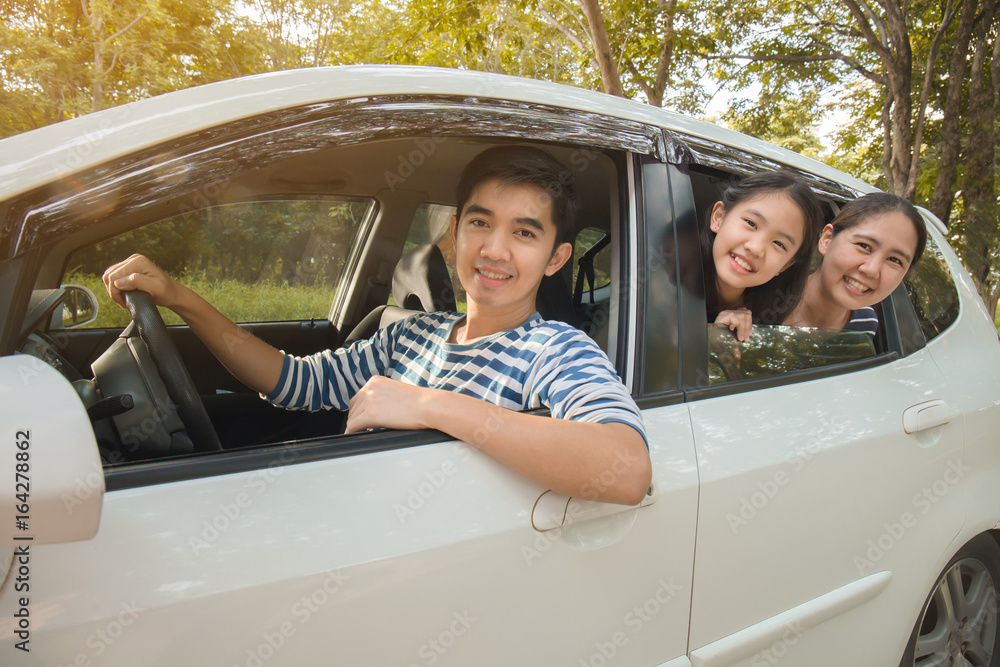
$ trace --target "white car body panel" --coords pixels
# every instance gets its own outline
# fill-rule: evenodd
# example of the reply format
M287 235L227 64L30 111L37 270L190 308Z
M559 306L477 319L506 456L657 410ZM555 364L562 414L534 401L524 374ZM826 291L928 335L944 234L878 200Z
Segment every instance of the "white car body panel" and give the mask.
M864 604L880 594L892 579L891 573L882 571L859 580L714 642L691 653L693 667L720 667L749 664L753 667L765 664L773 664L784 658L795 644L808 632L822 624L848 611Z
M912 436L901 432L902 413L909 407L938 397L953 402L943 377L929 377L930 353L923 351L892 363L860 372L691 403L701 482L699 529L692 614L691 646L693 650L875 573L888 570L894 578L883 594L838 618L859 641L836 651L849 664L885 664L888 657L901 655L903 647L884 642L883 618L911 617L915 584L927 576L908 555L914 549L924 553L949 543L959 532L965 515L963 428L961 418ZM822 633L809 632L789 648L789 655L823 655ZM933 501L917 496L946 476L950 483ZM883 414L885 420L856 419L857 414Z
M650 664L666 654L685 655L697 497L697 475L685 406L646 413L659 498L649 506L543 533L531 529L530 510L544 490L462 443L446 443L298 464L289 448L289 464L263 470L111 492L105 498L101 528L93 541L40 548L33 555L31 659L47 665L66 665L88 660L100 665L253 664L255 655L270 665L313 665L317 655L335 649L337 664L497 665L566 662L567 647L579 647L580 660L611 651L629 663ZM13 656L13 596L0 594L0 652ZM642 553L656 553L661 564L654 568L629 566ZM518 628L519 641L511 642L511 628Z

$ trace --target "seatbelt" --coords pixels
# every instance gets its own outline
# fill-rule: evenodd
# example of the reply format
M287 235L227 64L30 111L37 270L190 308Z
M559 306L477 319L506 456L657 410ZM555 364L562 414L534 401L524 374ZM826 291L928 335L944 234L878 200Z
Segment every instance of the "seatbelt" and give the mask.
M573 305L582 305L583 282L585 279L589 282L590 290L590 303L594 304L594 293L596 277L594 267L594 257L610 243L611 239L610 235L606 235L589 249L579 258L578 263L579 268L574 288Z

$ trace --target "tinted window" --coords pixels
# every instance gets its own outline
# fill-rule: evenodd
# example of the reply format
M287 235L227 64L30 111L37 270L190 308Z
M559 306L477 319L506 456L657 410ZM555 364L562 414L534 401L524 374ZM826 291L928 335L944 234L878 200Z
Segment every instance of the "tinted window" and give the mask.
M122 327L129 323L129 313L110 302L100 278L105 268L137 251L147 255L174 277L197 292L237 323L327 318L343 269L360 227L372 209L373 201L359 198L327 198L261 201L222 205L196 210L168 218L78 251L69 258L62 283L90 286L100 300L100 315L88 327ZM173 312L160 309L167 324L181 324L181 320Z
M945 258L933 240L929 237L923 256L904 281L905 288L916 313L922 332L928 341L940 334L955 321L959 312L959 299L956 286L949 272Z
M708 384L772 375L825 366L867 358L876 355L873 338L865 333L824 329L758 325L754 327L750 340L743 343L737 341L728 327L713 325L708 326Z

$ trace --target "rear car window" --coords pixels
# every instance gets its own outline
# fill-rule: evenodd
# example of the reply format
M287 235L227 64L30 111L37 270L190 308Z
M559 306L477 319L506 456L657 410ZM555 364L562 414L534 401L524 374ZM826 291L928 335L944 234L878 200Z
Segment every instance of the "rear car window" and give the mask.
M922 331L928 342L947 329L957 319L959 311L959 295L943 254L933 239L929 237L923 256L904 281L906 292L914 308Z

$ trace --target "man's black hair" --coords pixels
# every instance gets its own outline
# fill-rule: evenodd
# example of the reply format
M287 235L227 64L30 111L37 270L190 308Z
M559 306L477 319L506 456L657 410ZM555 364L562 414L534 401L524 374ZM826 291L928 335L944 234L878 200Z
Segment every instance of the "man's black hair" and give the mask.
M570 239L579 206L579 200L573 188L574 175L549 153L539 148L524 146L499 146L485 150L474 158L465 168L460 176L457 188L457 215L460 219L473 189L485 181L497 179L502 187L525 182L536 186L550 195L552 207L552 219L556 229L556 235L553 250Z

